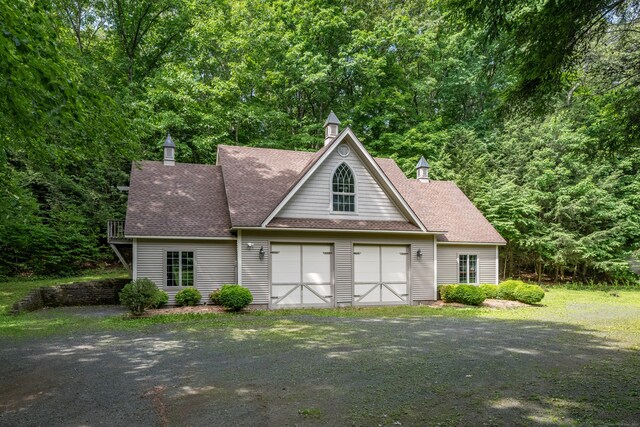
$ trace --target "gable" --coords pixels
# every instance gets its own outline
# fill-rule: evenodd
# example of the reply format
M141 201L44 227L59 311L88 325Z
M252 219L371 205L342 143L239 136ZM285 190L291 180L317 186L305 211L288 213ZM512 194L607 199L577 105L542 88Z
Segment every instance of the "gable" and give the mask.
M407 219L383 189L380 184L374 177L352 145L345 139L329 155L278 213L277 218L314 218L338 220L408 221ZM332 189L331 185L334 172L343 163L347 163L355 178L355 212L332 212ZM349 148L349 153L345 156L340 154L342 147Z

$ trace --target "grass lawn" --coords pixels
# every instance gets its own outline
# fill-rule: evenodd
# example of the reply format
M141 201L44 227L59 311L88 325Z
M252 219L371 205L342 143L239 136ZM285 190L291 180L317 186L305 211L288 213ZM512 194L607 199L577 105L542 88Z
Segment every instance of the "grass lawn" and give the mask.
M29 279L15 279L8 281L0 281L0 315L8 314L13 304L21 299L28 294L31 290L39 287L50 286L102 279L127 277L128 273L123 269L114 269L110 270L89 270L78 276L62 278L51 278L31 280Z
M127 319L121 314L91 316L93 308L44 310L17 316L0 316L0 368L7 387L0 386L0 400L13 399L0 423L14 424L24 415L36 422L48 423L52 408L73 407L76 412L65 412L63 424L91 424L84 414L111 419L91 399L85 408L73 391L82 387L83 395L99 396L105 409L119 407L121 423L155 424L364 425L573 425L638 425L640 418L640 289L601 290L550 288L541 306L516 309L401 307L266 311L235 314L196 314ZM15 396L32 396L56 389L47 399L22 401ZM34 371L32 384L28 373Z

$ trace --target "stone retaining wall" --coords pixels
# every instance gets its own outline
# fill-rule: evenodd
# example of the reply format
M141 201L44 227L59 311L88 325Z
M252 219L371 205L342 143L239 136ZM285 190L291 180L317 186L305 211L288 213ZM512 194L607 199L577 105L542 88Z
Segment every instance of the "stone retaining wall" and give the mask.
M115 305L119 304L118 294L122 289L132 279L126 278L124 279L108 279L97 281L92 281L45 287L34 289L25 297L13 305L11 312L13 314L37 310L46 307L74 306L83 305Z

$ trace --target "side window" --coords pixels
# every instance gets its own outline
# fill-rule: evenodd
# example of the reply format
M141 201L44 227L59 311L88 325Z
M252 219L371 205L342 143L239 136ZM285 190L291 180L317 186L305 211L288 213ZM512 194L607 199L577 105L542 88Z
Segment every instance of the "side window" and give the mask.
M194 286L194 251L166 251L166 287L179 286Z
M460 254L458 261L458 276L458 283L471 284L477 283L478 276L477 275L477 255L464 254Z
M342 163L336 169L332 178L332 210L335 212L355 212L355 180L352 171L346 163Z

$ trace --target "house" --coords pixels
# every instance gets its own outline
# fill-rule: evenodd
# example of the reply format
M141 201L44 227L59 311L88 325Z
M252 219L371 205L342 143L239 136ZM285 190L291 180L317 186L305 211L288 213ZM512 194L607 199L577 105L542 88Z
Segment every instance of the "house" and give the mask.
M373 158L349 127L339 132L339 120L332 112L325 124L324 146L317 152L307 152L223 145L218 146L217 165L175 163L175 145L169 136L164 145L164 162L145 161L133 163L125 225L113 233L132 246L132 278L149 278L172 297L185 286L195 286L205 296L225 283L238 283L252 291L255 305L266 308L417 304L436 299L436 284L461 283L498 283L498 248L506 242L453 182L430 180L428 163L422 157L416 168L416 179L408 179L392 159Z

